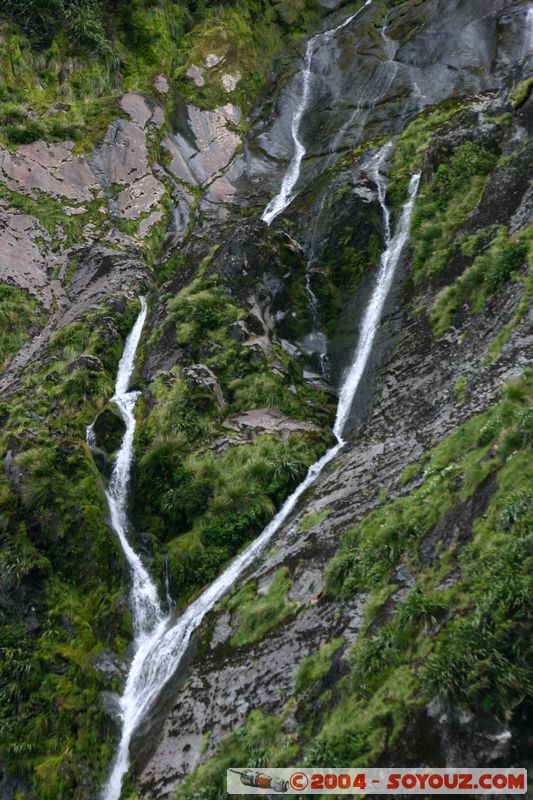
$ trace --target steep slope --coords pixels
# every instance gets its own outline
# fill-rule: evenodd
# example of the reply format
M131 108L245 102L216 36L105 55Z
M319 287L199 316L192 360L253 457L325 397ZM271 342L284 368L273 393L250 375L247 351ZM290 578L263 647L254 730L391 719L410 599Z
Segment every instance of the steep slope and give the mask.
M171 627L184 607L255 537L334 439L335 391L357 350L389 230L397 231L412 174L422 173L410 232L343 436L348 442L267 546L195 633L183 659L167 665L171 679L134 734L132 769L121 796L158 798L223 796L226 765L442 763L507 764L527 765L531 746L530 616L531 446L531 130L531 10L529 2L412 0L336 6L299 3L176 4L95 6L95 25L73 26L69 2L59 35L37 42L31 25L7 4L11 19L2 32L6 85L1 126L2 304L1 444L2 619L0 790L5 798L96 798L121 732L114 713L132 655L127 569L108 519L104 490L124 428L110 400L122 346L139 310L138 294L148 293L149 312L133 386L139 390L129 537L157 584ZM96 449L88 450L84 429L95 419ZM285 178L286 193L274 216L267 213ZM82 48L101 41L94 57Z

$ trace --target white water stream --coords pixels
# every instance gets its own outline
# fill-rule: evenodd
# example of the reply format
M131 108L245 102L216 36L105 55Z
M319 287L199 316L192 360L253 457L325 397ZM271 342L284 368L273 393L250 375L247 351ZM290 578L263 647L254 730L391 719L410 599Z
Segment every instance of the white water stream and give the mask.
M312 70L313 58L320 47L352 22L373 0L366 0L365 5L333 29L318 34L308 40L302 69L300 73L302 82L302 90L291 123L291 134L294 146L293 154L287 170L282 181L280 192L270 201L262 215L261 219L270 225L276 217L283 212L293 199L293 190L298 180L302 161L306 151L301 138L300 129L302 120L307 108L311 94Z

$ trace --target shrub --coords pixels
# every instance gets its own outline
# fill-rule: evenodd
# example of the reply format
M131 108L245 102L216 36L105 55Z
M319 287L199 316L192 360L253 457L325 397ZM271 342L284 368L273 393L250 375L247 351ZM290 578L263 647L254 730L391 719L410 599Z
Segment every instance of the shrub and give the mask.
M508 531L512 529L517 523L528 517L533 524L533 491L521 489L511 493L506 497L498 518L499 524L503 530Z
M0 283L0 368L7 356L19 349L26 340L33 325L39 325L42 319L42 309L37 301L25 291L14 286Z

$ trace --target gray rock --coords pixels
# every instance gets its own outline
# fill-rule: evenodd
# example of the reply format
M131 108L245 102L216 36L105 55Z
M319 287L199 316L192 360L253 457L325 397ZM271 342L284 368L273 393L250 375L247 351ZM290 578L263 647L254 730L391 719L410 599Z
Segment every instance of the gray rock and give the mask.
M69 365L68 370L70 373L78 369L84 369L91 372L103 372L104 368L102 362L98 357L90 355L81 355L73 360Z
M320 432L320 428L311 423L291 419L281 412L265 408L260 409L254 409L229 418L223 423L225 428L243 433L250 437L254 432L275 433L281 433L283 438L287 438L290 434L296 431Z
M125 430L125 423L117 409L113 406L109 405L101 412L97 416L93 424L93 430L95 437L96 445L109 454L115 452L120 446Z
M203 69L195 65L191 65L187 70L185 74L189 78L194 82L196 86L202 88L205 84L205 80L203 77Z
M65 144L48 144L40 140L31 144L21 145L15 153L11 153L0 146L0 176L10 188L23 194L30 194L36 189L57 198L65 198L71 201L84 202L92 200L95 193L100 194L100 187L94 173L84 157L72 154L72 147Z
M215 396L219 408L224 408L226 402L219 382L215 374L210 368L203 364L196 364L183 369L183 376L186 381L194 387L203 390L207 391Z

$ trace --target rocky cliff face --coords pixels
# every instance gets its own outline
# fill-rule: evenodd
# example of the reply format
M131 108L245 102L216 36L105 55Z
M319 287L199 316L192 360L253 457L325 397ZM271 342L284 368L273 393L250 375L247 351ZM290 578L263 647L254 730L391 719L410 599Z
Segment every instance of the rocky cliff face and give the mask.
M109 402L121 347L138 309L137 295L148 293L149 315L134 384L140 391L131 504L132 539L170 604L182 609L261 529L330 443L337 389L355 348L385 239L384 218L371 165L377 149L393 141L384 170L392 228L396 227L412 173L422 174L407 245L350 418L346 445L257 560L196 631L186 657L137 731L123 798L223 797L226 766L451 764L531 766L531 449L532 83L532 9L526 0L372 0L346 27L341 25L363 4L254 3L203 10L162 1L149 13L140 2L130 21L120 8L105 11L110 37L116 36L121 65L53 44L31 60L37 46L9 22L2 31L7 80L0 157L2 240L0 247L1 452L0 504L2 617L0 793L7 798L94 798L110 762L118 732L114 699L127 673L132 635L123 558L108 521L103 489L124 427ZM307 37L338 28L315 47L299 135L305 151L292 203L269 227L260 218L294 155L294 112L302 96ZM85 445L85 427L95 419L96 450ZM90 88L81 112L76 92Z

